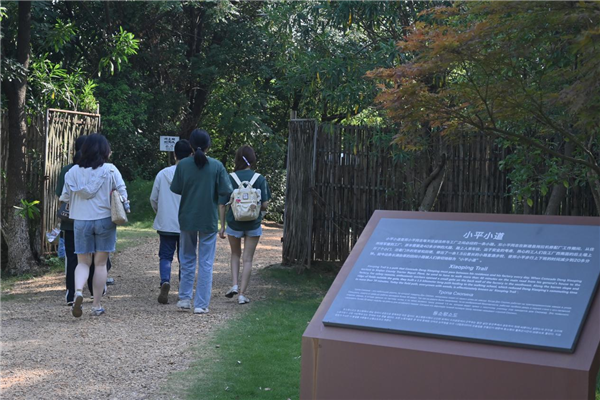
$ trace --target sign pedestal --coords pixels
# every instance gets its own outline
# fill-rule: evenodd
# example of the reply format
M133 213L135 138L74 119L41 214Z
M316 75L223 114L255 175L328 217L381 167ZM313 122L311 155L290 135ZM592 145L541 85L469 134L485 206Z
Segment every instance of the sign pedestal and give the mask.
M302 354L301 399L591 399L595 399L595 386L600 357L600 296L593 295L586 319L581 327L576 345L571 353L476 342L463 338L428 337L324 325L323 320L363 250L380 219L389 218L464 220L480 218L509 222L513 216L484 216L480 215L390 212L377 212L372 218L304 334L302 340ZM599 219L588 218L550 217L543 223L598 226Z

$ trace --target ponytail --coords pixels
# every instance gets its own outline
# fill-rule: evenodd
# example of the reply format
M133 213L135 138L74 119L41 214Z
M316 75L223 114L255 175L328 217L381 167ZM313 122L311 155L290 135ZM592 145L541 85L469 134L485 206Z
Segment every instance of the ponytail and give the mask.
M204 167L204 166L208 161L208 160L205 154L199 146L195 151L194 157L194 161L195 163L200 169Z
M208 163L208 159L206 155L205 156L205 151L209 148L211 143L209 134L204 130L198 129L194 129L191 134L189 141L191 146L194 151L194 161L200 170Z

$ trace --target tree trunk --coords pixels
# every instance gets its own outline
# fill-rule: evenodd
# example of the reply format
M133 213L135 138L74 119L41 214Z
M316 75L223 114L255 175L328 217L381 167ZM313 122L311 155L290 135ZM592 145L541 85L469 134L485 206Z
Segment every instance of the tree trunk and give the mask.
M558 180L562 181L552 186L554 187L552 189L551 195L546 208L545 215L557 215L560 210L560 205L567 195L567 187L561 182L569 177L563 176ZM574 145L572 142L566 142L565 147L564 154L569 157L572 156Z
M418 211L431 211L439 194L445 177L446 169L446 154L442 154L440 165L434 170L423 184L422 191L422 201Z
M184 116L180 126L179 135L182 139L188 139L192 131L197 128L203 111L206 105L211 86L209 82L205 82L192 71L190 74L190 88L188 92L189 106ZM204 21L205 9L197 10L194 6L190 6L188 10L188 17L190 22L186 56L191 65L194 57L202 51L202 44L204 37Z
M207 86L202 86L192 89L193 92L190 97L190 110L184 118L183 122L181 124L180 132L179 136L183 139L189 139L191 132L198 127L201 115L207 103L209 90Z
M533 213L533 211L532 207L530 207L526 200L523 200L523 214L528 215Z
M27 130L25 109L27 82L26 77L21 80L15 80L7 84L6 96L8 101L9 135L9 148L7 164L7 200L6 204L8 209L6 225L2 228L7 234L5 238L8 248L8 273L13 274L22 274L35 269L37 265L31 250L28 226L28 221L16 214L13 206L19 206L21 199L26 199L27 187L24 178L26 173L25 166L26 136ZM18 13L17 61L27 69L30 61L31 2L19 2Z
M545 215L556 215L559 213L560 207L561 202L566 198L567 193L567 189L562 182L554 185L553 186L549 200L546 208Z

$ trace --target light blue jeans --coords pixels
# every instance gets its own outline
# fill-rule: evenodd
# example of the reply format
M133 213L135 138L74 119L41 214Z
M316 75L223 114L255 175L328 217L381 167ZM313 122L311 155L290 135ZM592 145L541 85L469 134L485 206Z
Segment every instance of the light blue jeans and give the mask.
M210 301L212 285L212 279L213 265L215 256L217 233L210 233L210 234L194 231L184 231L182 230L180 234L180 243L179 256L181 272L181 278L179 288L179 300L191 300L196 272L196 264L198 264L198 276L194 301L194 308L208 308ZM196 245L198 249L198 257L196 251ZM198 242L198 235L200 239Z

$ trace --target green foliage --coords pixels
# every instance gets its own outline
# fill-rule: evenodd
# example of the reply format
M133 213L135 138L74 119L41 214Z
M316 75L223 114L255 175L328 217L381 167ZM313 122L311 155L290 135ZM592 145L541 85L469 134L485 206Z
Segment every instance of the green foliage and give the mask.
M129 222L132 224L138 223L143 224L143 226L151 228L155 215L150 203L150 197L154 181L153 180L149 180L136 179L136 180L127 182L126 186L131 208L131 212L128 216Z
M99 75L101 75L101 71L105 69L109 70L111 75L113 75L115 71L115 63L118 71L121 71L121 65L127 63L129 56L137 54L137 50L139 49L139 40L135 38L131 32L124 31L122 27L119 27L119 32L113 35L111 47L107 56L101 58L99 64Z
M117 166L127 181L139 178L148 180L153 178L160 169L166 165L166 153L159 152L159 134L152 125L154 107L158 107L158 99L153 99L152 93L145 92L143 84L137 84L144 79L141 75L125 69L123 73L102 81L97 88L97 93L102 114L102 133L105 134L111 145L113 161ZM163 114L157 110L158 115Z
M52 256L44 260L46 265L50 270L50 272L63 272L64 274L65 263L64 259L62 259L56 256Z
M53 28L49 30L48 34L46 35L45 42L45 47L52 49L53 48L55 52L59 52L59 49L63 47L67 43L77 34L77 30L73 23L69 22L65 23L59 18L58 18Z
M353 117L370 108L370 113L377 113L371 106L377 90L374 83L364 78L365 73L376 66L386 65L391 66L393 62L400 59L401 55L394 44L403 36L404 27L414 20L419 9L427 7L427 3L374 2L369 3L351 2L290 2L267 6L264 10L268 17L267 35L273 46L284 47L285 51L276 53L273 70L275 75L274 85L278 92L287 97L293 109L299 110L302 117L319 118L323 120L351 123Z
M376 91L374 82L364 79L364 73L378 65L390 65L401 56L394 43L404 35L404 29L428 3L288 2L218 2L36 2L32 10L32 59L28 105L37 111L50 107L95 111L98 102L102 116L102 131L109 139L113 153L112 159L128 181L139 178L150 180L167 164L167 154L159 151L159 135L186 137L193 128L202 127L211 133L213 143L210 154L231 169L235 152L243 144L253 145L258 157L258 171L267 177L273 193L269 219L281 220L283 206L289 111L296 110L299 116L353 124L386 124L386 120L372 104ZM2 58L3 78L16 79L25 74L13 60L14 54ZM12 3L7 6L7 23L3 23L2 32L14 40L16 8Z
M41 201L35 200L30 202L24 199L20 200L22 207L17 206L13 206L16 210L16 214L25 219L33 220L39 218L40 214L40 210L37 206Z
M85 78L85 73L80 70L71 71L70 73L65 69L60 67L60 63L54 63L47 58L50 54L44 54L39 58L35 59L30 66L28 102L32 109L42 112L47 108L54 108L73 109L90 112L95 112L97 103L95 98L93 92L97 85L91 80Z
M152 228L155 215L149 200L154 180L150 181L139 179L135 180L126 182L126 186L131 208L131 213L127 215L129 222L124 226L118 227L117 251L122 251L127 248L136 246L147 240L156 236L156 231Z
M600 103L598 75L600 52L591 40L599 35L600 7L597 3L554 3L550 5L533 2L472 2L437 8L423 14L421 21L413 25L412 33L399 43L399 48L406 53L408 62L402 65L371 71L370 76L382 81L382 91L378 98L393 119L401 123L401 133L396 139L397 143L408 148L421 148L420 138L434 128L449 136L482 131L507 143L516 153L504 164L514 169L513 190L531 205L530 196L535 189L547 193L550 184L588 180L597 196L596 203L600 207L600 187L594 188L600 175L597 152L600 134L596 118L589 108ZM523 157L534 159L546 165L548 172L538 177Z

